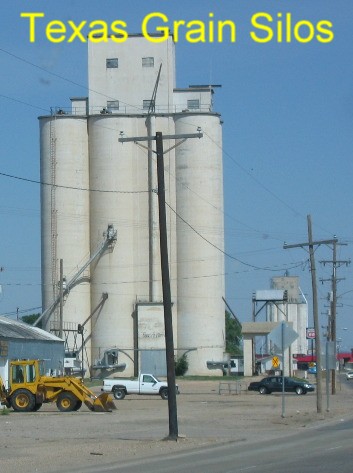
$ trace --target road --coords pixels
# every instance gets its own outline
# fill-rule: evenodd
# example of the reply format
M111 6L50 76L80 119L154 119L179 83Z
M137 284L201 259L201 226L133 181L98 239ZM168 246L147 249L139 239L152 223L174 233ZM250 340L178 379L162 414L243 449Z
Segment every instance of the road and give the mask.
M146 473L178 473L182 472L203 473L239 473L243 472L280 473L331 473L335 471L342 473L351 473L353 456L352 448L353 428L353 419L317 428L307 429L302 433L256 443L237 443L229 442L218 446L161 456L157 458L148 458L120 463L92 467L80 469L81 473L96 473L113 472L135 473L140 470Z

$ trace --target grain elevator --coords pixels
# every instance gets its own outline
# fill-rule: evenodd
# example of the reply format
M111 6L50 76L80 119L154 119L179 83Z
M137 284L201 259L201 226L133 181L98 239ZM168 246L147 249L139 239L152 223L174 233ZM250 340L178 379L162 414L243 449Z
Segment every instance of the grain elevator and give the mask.
M164 140L165 189L175 355L176 359L186 353L189 366L188 374L214 374L207 369L207 362L224 359L225 341L224 278L224 252L222 152L222 129L220 115L213 111L212 99L215 85L199 85L177 89L175 74L175 47L172 35L164 42L150 42L140 35L131 35L124 44L115 41L88 43L88 97L71 97L71 107L56 108L51 115L39 117L41 152L42 284L43 321L46 329L64 335L71 350L75 343L92 372L116 368L129 377L142 369L162 374L165 361L164 325L159 242L158 198L155 142L119 142L119 137L154 137L157 131L167 135L203 132L202 139Z

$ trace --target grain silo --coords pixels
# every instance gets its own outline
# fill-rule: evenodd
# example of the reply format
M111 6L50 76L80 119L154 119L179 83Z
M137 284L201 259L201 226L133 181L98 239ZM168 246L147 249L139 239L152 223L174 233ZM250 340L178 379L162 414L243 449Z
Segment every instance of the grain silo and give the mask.
M208 370L205 361L222 360L224 353L225 326L224 321L224 306L221 294L224 294L223 229L223 192L221 138L221 130L220 117L216 114L206 112L201 115L187 113L175 115L176 134L188 133L200 127L203 133L203 138L199 140L188 140L178 147L176 159L177 212L180 217L177 222L178 283L177 287L178 309L178 339L180 347L197 347L197 351L190 351L188 358L197 373L207 374Z
M42 291L42 302L43 308L49 308L59 296L60 268L60 260L63 260L64 283L70 280L89 257L90 253L89 238L89 196L88 149L87 126L85 116L71 115L65 113L61 110L49 117L40 117L41 168L41 189ZM75 330L78 324L83 322L84 314L90 314L90 308L89 267L72 288L69 297L65 295L65 312L70 315L65 324L67 330ZM60 330L59 323L59 304L57 303L49 315L44 317L43 325L46 329L58 334Z
M224 325L223 208L221 133L220 116L212 111L213 87L209 85L175 89L174 43L172 37L160 44L148 41L140 35L133 35L124 43L117 44L113 41L89 44L89 96L87 101L74 99L71 110L56 110L51 117L41 117L41 157L42 181L56 186L42 186L43 309L47 309L57 295L58 263L62 257L66 274L72 275L91 258L90 264L66 297L63 312L64 325L83 326L84 338L89 349L89 364L93 370L120 369L127 375L135 374L140 369L148 369L163 375L165 359L164 325L159 246L158 196L154 137L157 131L166 136L203 131L203 138L182 141L169 138L164 140L165 187L174 335L176 357L187 352L190 374L211 374L207 368L207 361L222 361L224 354ZM147 137L146 143L119 142L119 137ZM57 317L57 310L47 315L47 329ZM59 185L67 186L63 193ZM80 113L83 104L86 112Z

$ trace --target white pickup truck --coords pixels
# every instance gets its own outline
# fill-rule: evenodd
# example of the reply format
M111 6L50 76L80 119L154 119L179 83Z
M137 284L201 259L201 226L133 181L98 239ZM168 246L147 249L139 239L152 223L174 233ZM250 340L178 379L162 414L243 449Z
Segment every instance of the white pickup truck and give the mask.
M168 386L167 382L160 381L158 378L151 374L140 374L139 378L134 380L119 378L107 378L103 380L103 385L100 391L112 393L115 399L120 400L124 399L125 396L129 394L152 395L160 395L162 399L168 399ZM176 384L176 392L179 393L178 387Z

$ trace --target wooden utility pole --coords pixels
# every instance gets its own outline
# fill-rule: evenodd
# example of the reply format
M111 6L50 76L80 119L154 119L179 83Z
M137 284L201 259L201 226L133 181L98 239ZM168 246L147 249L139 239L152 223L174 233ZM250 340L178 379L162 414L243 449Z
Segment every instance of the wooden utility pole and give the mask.
M316 272L313 241L312 236L312 228L311 217L310 215L307 216L308 230L308 242L310 259L311 273L312 284L313 304L313 316L316 340L315 346L316 350L316 367L317 389L317 412L322 414L322 396L321 373L321 351L320 328L318 309L317 291Z
M316 272L314 252L314 247L324 244L333 244L338 239L328 240L313 241L312 234L312 227L311 216L307 215L308 237L308 242L290 245L284 244L283 248L285 249L302 247L303 248L308 247L309 251L311 272L313 304L313 317L315 333L316 359L316 367L317 391L316 389L317 397L317 413L322 413L322 397L321 374L321 354L320 331L320 327L318 311L318 302L317 291Z
M178 436L177 405L176 400L175 373L174 346L173 336L172 313L172 306L170 284L167 233L165 199L164 165L163 148L163 138L161 132L156 132L156 139L157 169L158 191L159 217L160 251L161 267L165 330L166 355L168 392L169 422L169 438L177 440Z
M182 142L189 138L201 138L203 133L176 135L167 135L163 136L161 132L156 132L155 137L147 136L148 137L119 138L119 142L156 141L157 169L158 193L159 219L160 249L162 284L164 315L165 333L166 355L168 392L169 428L168 440L177 440L178 436L177 404L176 399L175 372L174 349L172 315L172 308L170 284L167 235L165 193L164 168L164 160L163 139L182 139ZM167 152L176 147L176 145L166 151Z
M329 279L321 279L322 282L327 281L331 281L331 294L329 299L330 301L330 317L328 321L328 331L330 339L334 344L334 353L336 358L337 346L337 282L345 278L337 278L337 268L344 264L347 266L350 264L350 260L344 261L337 261L337 240L333 240L333 256L332 260L324 260L319 262L325 265L326 264L332 264L332 277ZM336 394L336 369L331 369L331 392L333 395Z

